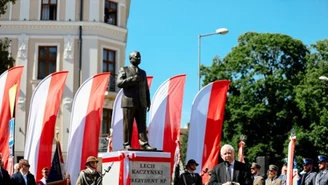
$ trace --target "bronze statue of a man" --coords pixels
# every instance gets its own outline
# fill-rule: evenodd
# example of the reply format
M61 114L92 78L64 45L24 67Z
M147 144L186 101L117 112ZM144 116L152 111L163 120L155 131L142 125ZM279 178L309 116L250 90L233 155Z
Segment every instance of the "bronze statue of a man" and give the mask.
M141 61L141 56L138 51L134 51L130 53L129 58L131 64L120 69L117 81L117 85L119 88L123 88L123 95L122 99L121 106L123 110L123 142L124 149L131 149L131 141L132 137L133 125L134 117L136 120L139 136L139 141L141 149L148 150L157 150L148 144L148 140L146 130L146 112L149 111L150 105L150 95L147 80L146 72L138 67Z

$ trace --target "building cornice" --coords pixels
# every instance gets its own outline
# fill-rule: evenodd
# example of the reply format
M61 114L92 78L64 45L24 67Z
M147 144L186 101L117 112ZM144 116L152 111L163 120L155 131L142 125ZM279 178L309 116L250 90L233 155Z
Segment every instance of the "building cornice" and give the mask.
M12 28L16 29L33 30L48 30L46 29L53 30L74 29L78 29L81 25L83 29L90 30L96 30L108 32L119 35L124 36L127 34L127 29L112 25L100 22L80 22L60 21L0 21L0 24L2 29L6 28L8 29Z

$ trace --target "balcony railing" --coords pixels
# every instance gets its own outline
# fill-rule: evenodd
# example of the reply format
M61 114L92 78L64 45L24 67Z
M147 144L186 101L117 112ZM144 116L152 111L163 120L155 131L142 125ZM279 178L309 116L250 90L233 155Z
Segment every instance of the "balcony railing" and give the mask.
M98 152L107 152L108 142L107 136L100 136L99 139L99 145Z

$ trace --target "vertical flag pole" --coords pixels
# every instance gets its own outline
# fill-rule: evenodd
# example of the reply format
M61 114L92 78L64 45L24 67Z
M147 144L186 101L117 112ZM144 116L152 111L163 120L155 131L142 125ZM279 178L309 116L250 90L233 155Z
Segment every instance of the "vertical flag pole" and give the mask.
M290 141L288 147L288 159L287 170L287 174L286 185L293 185L293 169L294 157L294 153L296 138L295 130L293 129L291 130Z

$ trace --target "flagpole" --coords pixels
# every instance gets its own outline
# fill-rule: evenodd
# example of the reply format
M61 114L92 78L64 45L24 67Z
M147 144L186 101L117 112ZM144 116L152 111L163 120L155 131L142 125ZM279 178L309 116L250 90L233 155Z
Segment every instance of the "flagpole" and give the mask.
M59 129L60 128L56 127L56 134L55 139L57 143L59 140Z
M294 153L296 138L295 130L293 129L291 130L290 141L288 147L288 159L287 170L287 174L286 185L293 185L293 169L294 157Z

